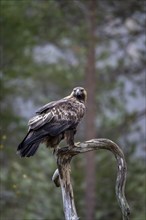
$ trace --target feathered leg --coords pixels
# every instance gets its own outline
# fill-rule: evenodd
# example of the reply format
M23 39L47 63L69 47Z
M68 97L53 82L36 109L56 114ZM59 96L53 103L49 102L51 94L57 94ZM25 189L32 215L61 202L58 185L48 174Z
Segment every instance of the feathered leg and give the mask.
M67 145L71 148L75 147L74 140L74 138L75 130L69 130L65 132L65 136L67 144Z

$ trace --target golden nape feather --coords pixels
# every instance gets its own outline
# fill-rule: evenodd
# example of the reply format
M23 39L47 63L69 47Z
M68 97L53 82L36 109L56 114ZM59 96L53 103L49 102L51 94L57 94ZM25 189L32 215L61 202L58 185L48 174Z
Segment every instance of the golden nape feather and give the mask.
M19 145L17 149L18 154L22 157L28 157L33 156L36 152L41 142L46 142L47 147L56 148L63 139L65 138L68 146L74 147L74 136L76 132L77 126L84 115L85 111L85 105L87 97L87 93L83 87L77 87L73 89L70 95L60 100L51 102L45 105L36 111L36 115L29 120L28 124L29 128L28 132L23 140Z

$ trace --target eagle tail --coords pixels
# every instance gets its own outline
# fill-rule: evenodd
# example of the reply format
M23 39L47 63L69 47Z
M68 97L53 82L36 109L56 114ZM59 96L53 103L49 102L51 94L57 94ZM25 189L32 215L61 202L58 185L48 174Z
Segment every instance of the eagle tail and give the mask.
M39 146L39 145L44 138L45 137L40 137L40 136L35 134L37 133L33 131L29 131L23 140L19 145L17 149L17 153L22 157L28 157L33 156L36 152Z
M51 136L49 137L53 137L57 136L66 130L69 126L69 124L65 122L61 124L57 123L51 124L47 124L43 126L43 129L41 128L37 130L30 130L27 134L23 140L19 145L17 149L17 153L22 157L28 157L33 156L36 152L39 146L39 145L44 139L45 138Z

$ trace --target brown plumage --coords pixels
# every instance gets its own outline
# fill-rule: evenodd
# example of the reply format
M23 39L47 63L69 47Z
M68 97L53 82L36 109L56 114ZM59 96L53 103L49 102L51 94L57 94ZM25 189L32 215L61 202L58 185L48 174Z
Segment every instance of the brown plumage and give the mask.
M45 142L48 147L56 148L61 140L65 138L67 143L70 147L74 147L74 137L76 130L78 124L84 115L85 111L85 103L87 98L87 94L84 88L80 87L76 87L69 96L66 97L57 101L50 102L42 107L36 112L36 116L29 120L28 125L29 125L29 129L27 134L23 140L19 145L17 150L18 154L22 157L29 157L34 155L38 148L41 142Z

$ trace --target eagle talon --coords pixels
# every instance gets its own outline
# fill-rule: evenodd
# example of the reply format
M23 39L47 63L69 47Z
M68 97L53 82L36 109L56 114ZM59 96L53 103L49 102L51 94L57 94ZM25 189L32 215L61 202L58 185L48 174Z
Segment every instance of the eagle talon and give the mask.
M70 150L78 146L74 144L74 136L76 132L77 126L84 115L86 109L85 105L87 97L87 94L84 88L80 87L75 87L70 95L63 98L59 100L48 103L40 108L36 111L36 115L29 120L28 124L29 128L28 132L22 141L19 145L17 149L22 157L28 157L33 156L36 152L39 146L44 141L48 147L54 148L53 154L57 155L61 151L58 147L59 143L64 139L66 139L67 146L63 150L64 152L70 149Z
M81 142L76 142L75 147L78 147L79 146Z

